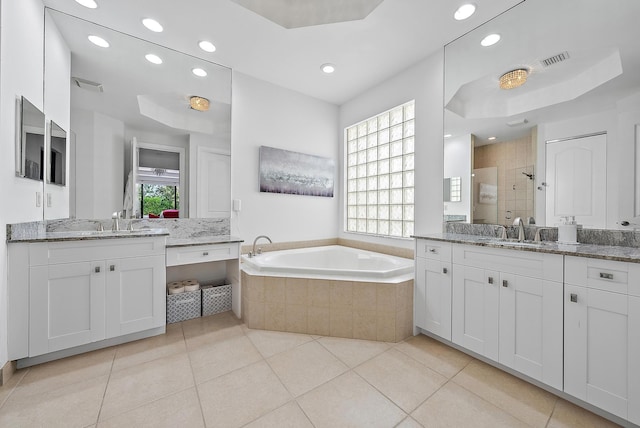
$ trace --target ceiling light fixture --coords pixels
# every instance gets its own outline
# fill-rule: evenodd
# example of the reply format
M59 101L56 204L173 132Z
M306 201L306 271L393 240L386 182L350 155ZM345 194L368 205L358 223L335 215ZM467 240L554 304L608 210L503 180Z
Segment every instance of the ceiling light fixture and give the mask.
M206 77L208 73L203 69L201 68L195 68L191 70L193 74L199 77Z
M203 97L197 96L191 96L190 99L190 108L199 111L203 112L209 110L210 103L208 99Z
M97 3L93 0L75 0L77 3L85 7L89 8L94 9L98 7Z
M499 34L493 33L495 34L490 34L486 36L486 37L482 39L481 44L484 47L488 47L493 45L500 41L501 37Z
M158 56L154 54L148 54L144 56L147 60L148 61L152 63L158 65L163 63L162 59Z
M457 20L464 20L468 18L474 14L476 9L476 8L475 4L468 3L470 4L465 4L459 7L454 14L454 18Z
M143 25L148 29L151 31L156 32L162 32L163 30L163 26L157 21L153 19L150 18L146 18L142 20Z
M524 84L527 80L529 70L522 68L510 71L500 76L499 81L499 85L500 89L511 89L516 88Z
M198 43L199 47L204 51L211 53L215 51L216 49L215 45L214 44L208 41L204 40Z
M496 137L494 136L490 137L488 137L488 140L491 141L496 140Z
M323 72L327 74L331 74L331 73L335 72L336 68L335 65L329 63L325 63L327 64L324 64L320 67Z
M104 48L108 48L110 45L106 40L98 36L93 35L89 35L87 39L95 45Z
M451 134L446 134L445 133L444 138L449 138L453 135Z

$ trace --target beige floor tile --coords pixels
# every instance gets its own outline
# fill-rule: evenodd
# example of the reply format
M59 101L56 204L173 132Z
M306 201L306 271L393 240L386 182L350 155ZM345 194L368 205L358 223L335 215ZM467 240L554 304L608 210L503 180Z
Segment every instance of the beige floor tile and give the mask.
M167 324L166 334L164 334L124 344L117 347L115 359L113 365L112 371L116 371L127 368L132 366L179 353L186 352L186 347L181 323Z
M204 422L197 393L194 387L186 390L153 402L99 423L98 428L117 428L128 427L145 428L143 427L156 428L186 427L193 428L204 427Z
M9 397L0 411L0 426L5 427L84 427L96 423L109 375L104 375L44 392L27 396L17 396L13 394Z
M109 374L112 366L114 357L116 352L116 348L112 347L50 362L31 367L18 386L12 395L16 395L20 397L43 393L57 389L93 378L100 377Z
M189 388L194 385L193 377L187 354L178 354L162 358L125 369L111 374L99 419L102 421L136 408L140 406Z
M544 427L552 413L557 397L533 385L507 373L477 360L474 360L453 378L453 382L472 392L524 422L535 427Z
M425 427L429 428L444 427L505 428L528 427L524 423L479 397L454 383L449 382L435 393L423 404L411 414L414 419Z
M195 380L198 384L254 363L261 360L262 357L253 344L246 335L241 335L214 342L211 345L198 347L196 350L189 352L189 357Z
M235 318L232 312L225 312L225 313L199 318L183 322L182 326L187 348L190 351L204 345L209 345L219 340L244 334L239 320Z
M301 334L289 333L272 331L256 330L250 330L247 334L248 337L253 343L263 357L268 358L281 352L286 351L313 340L312 336Z
M297 399L298 403L316 428L328 427L332 428L337 427L345 428L350 427L393 427L405 418L406 414L354 372L348 372Z
M408 414L436 391L447 381L445 377L430 369L403 353L395 349L391 349L357 367L355 371Z
M251 423L245 426L245 428L312 428L314 427L295 401L292 401L273 411Z
M290 350L276 355L268 359L269 364L289 391L295 396L299 396L345 372L348 368L333 355L322 346L315 341L312 341Z
M609 428L620 426L599 416L587 410L577 406L563 399L558 399L555 408L547 426L549 428Z
M27 373L28 373L29 369L23 369L15 372L12 377L1 386L0 387L0 409L4 403L8 398L14 391L17 386Z
M389 349L390 345L384 342L358 340L341 338L327 337L322 337L317 341L321 344L350 368L355 367L364 362Z
M454 349L424 335L419 335L408 339L394 347L448 378L450 378L456 374L472 360L472 357Z
M204 417L207 427L217 427L232 428L242 426L264 415L288 402L292 398L265 361L257 363L204 383L197 386Z
M396 426L396 428L423 428L423 426L414 419L409 416L409 417L405 418L401 423Z

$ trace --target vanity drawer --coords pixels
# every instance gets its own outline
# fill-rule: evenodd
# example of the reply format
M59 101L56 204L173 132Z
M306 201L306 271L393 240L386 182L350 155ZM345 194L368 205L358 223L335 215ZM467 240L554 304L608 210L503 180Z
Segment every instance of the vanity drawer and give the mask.
M451 243L447 242L427 240L423 239L416 239L416 257L418 257L447 262L451 262Z
M172 266L199 263L223 260L239 259L239 243L230 243L224 244L201 245L178 247L168 247L166 253L166 266Z
M638 296L640 285L640 265L632 263L568 256L565 259L565 282L569 284L587 286L585 287L626 294L630 293Z

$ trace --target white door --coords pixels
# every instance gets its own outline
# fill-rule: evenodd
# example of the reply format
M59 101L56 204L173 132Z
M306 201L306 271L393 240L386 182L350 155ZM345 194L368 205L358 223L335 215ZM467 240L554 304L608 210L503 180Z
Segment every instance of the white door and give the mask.
M570 139L546 143L546 222L550 227L560 223L563 216L575 216L578 223L591 228L606 228L606 152L607 134L601 134Z
M164 325L166 319L165 272L164 256L153 256L111 260L106 262L106 337L110 338L158 327Z
M105 275L103 262L82 262L39 266L30 269L30 301L29 356L31 357L105 339Z
M494 360L498 361L498 324L499 294L498 285L499 273L456 264L453 268L453 294L452 317L452 341L464 347Z
M561 390L562 384L563 346L561 326L563 322L562 300L563 296L563 284L542 279L502 273L500 280L500 313L499 362L518 371Z
M438 260L422 259L418 257L416 277L417 278L416 293L416 325L421 328L451 341L451 268L449 263L444 263Z
M628 295L565 284L565 326L564 391L578 398L623 418L627 417L629 381L629 338Z
M231 212L231 187L230 183L231 175L231 156L215 152L202 147L198 147L197 170L197 199L196 203L197 207L197 216L200 218L206 218L229 217Z

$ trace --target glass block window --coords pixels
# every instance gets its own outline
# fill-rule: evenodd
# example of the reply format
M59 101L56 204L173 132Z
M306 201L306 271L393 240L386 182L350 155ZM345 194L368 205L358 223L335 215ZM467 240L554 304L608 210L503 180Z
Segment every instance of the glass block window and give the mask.
M346 129L346 202L346 231L351 232L397 237L410 237L414 230L414 100L347 128Z

